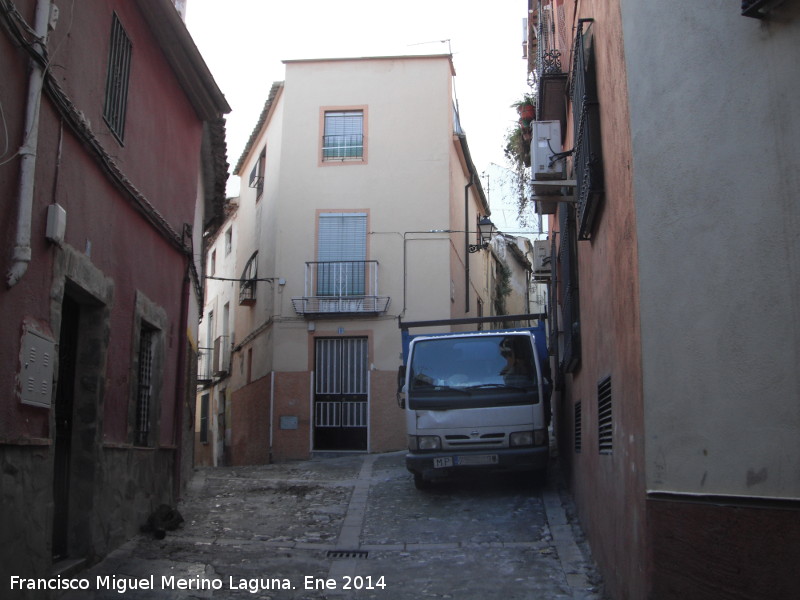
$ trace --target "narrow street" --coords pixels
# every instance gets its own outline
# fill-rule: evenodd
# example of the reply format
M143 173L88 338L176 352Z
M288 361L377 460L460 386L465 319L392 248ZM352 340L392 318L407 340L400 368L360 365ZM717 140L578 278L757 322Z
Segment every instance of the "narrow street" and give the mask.
M179 509L186 522L161 541L146 533L134 538L89 571L72 576L92 589L64 593L62 600L214 598L307 599L362 598L557 599L561 598L600 600L596 575L579 532L574 531L551 477L546 485L534 486L517 477L448 482L424 492L415 489L400 452L380 455L356 455L271 465L198 470Z

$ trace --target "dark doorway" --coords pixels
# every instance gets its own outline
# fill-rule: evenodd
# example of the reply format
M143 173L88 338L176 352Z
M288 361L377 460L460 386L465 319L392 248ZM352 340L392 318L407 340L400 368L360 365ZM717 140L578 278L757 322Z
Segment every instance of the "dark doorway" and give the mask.
M59 343L59 362L55 406L54 465L53 482L54 517L53 522L52 553L54 562L69 557L69 518L70 470L72 450L73 423L75 400L75 388L80 310L80 305L69 296L65 296L62 305L62 316Z

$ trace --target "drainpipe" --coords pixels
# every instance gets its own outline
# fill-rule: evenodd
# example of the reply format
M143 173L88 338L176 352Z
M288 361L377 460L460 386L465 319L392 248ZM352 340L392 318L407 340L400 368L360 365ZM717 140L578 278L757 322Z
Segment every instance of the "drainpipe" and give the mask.
M23 143L19 150L20 160L20 179L18 199L17 227L15 244L12 255L12 264L7 273L7 287L14 287L26 272L32 256L30 243L31 237L33 200L41 95L45 69L37 60L30 59L31 69L28 92ZM36 51L44 58L50 20L51 0L38 0L35 15Z
M173 467L173 499L176 504L181 497L181 478L183 454L183 408L186 392L188 337L188 317L191 288L191 279L189 273L189 264L193 259L192 255L187 255L187 266L182 286L181 311L179 327L180 334L178 342L178 351L176 373L175 410L174 414L175 442L176 446ZM192 430L195 423L191 423Z
M470 173L470 177L469 181L465 187L464 192L465 222L464 230L465 230L465 288L465 312L467 315L470 311L470 266L469 259L470 255L469 250L469 209L469 189L474 183L474 173Z

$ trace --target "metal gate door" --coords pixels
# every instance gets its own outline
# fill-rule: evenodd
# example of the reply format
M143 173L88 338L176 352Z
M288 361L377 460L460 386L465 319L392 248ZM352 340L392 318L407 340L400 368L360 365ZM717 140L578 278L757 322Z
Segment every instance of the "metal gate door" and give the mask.
M314 442L314 450L367 450L368 428L368 399L369 379L367 338L325 338L316 340L315 353Z

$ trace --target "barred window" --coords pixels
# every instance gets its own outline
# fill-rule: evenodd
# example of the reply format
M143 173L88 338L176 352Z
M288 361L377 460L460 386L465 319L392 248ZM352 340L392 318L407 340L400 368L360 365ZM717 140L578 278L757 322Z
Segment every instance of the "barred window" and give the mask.
M150 437L154 395L153 384L154 353L155 339L157 330L143 324L140 330L139 343L137 385L135 437L135 445L146 446L153 445Z
M590 31L584 31L585 21L580 20L576 38L572 82L572 102L574 141L574 165L577 184L576 194L579 239L586 240L591 239L599 209L604 197L604 183L598 96L597 91L595 57L592 35Z
M558 253L558 274L559 298L561 305L561 323L563 334L560 345L561 354L560 367L562 372L575 372L579 365L581 357L580 317L579 308L579 294L576 221L573 209L567 206L559 209L559 223L560 243Z
M113 14L112 27L108 59L108 65L103 114L103 118L116 138L122 143L124 139L126 114L132 49L132 45L116 13Z

